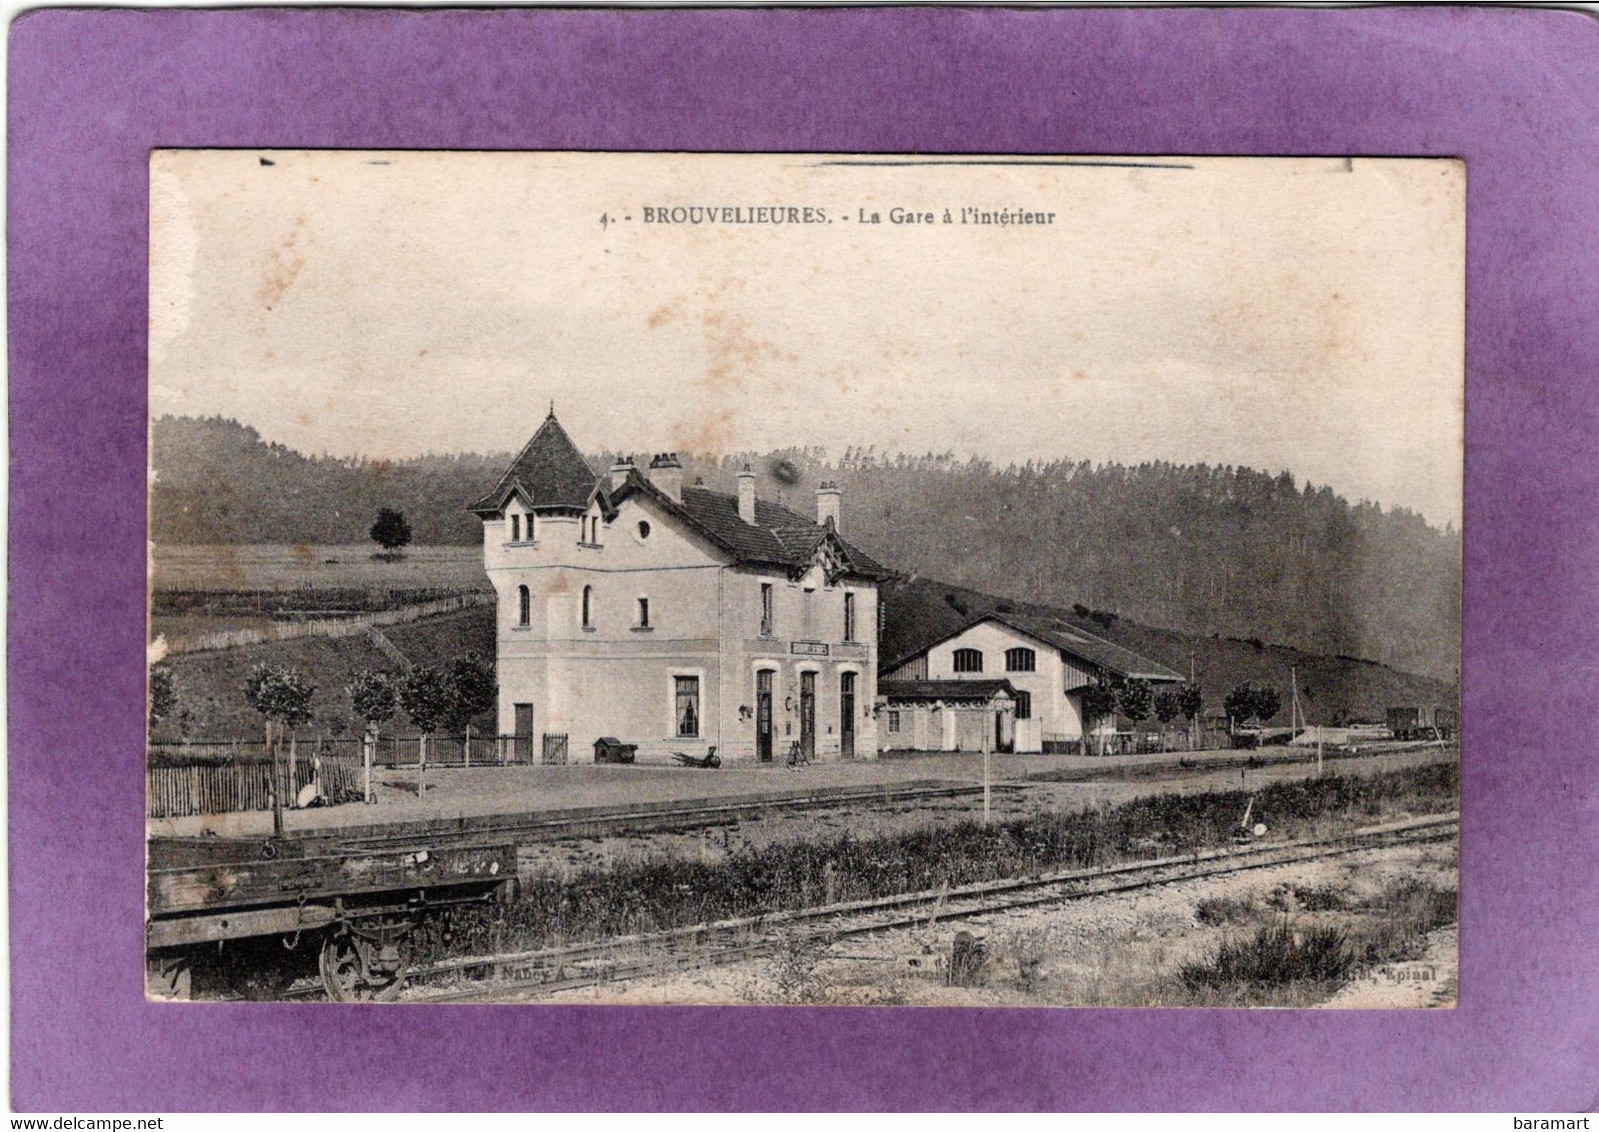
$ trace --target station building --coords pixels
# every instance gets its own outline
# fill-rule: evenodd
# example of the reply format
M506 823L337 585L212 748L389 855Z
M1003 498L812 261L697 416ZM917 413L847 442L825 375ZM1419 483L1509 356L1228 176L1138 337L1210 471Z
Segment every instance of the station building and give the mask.
M497 595L497 665L500 733L516 736L549 761L592 762L596 740L608 736L636 746L640 762L667 762L675 752L702 758L713 748L722 760L785 760L795 749L814 759L869 758L877 754L878 587L891 573L840 535L842 495L828 482L817 491L814 517L756 496L756 476L746 467L734 495L686 485L676 455L658 455L644 471L623 460L598 477L551 412L491 491L470 508L483 522L485 568Z
M925 580L914 580L893 586L885 596L883 652L879 690L883 703L879 734L883 749L966 751L981 750L986 730L992 727L991 749L1034 753L1069 749L1103 729L1115 732L1116 719L1085 719L1081 695L1101 680L1143 679L1156 686L1182 682L1180 673L1077 627L1065 612ZM1010 707L996 711L990 707L1001 691Z

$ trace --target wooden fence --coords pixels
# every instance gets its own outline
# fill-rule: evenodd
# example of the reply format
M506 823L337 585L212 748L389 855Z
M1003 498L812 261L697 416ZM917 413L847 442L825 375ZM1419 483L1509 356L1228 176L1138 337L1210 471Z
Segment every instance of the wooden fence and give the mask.
M284 622L260 628L244 628L170 639L166 641L167 654L203 652L308 637L336 638L359 635L374 628L411 622L423 618L493 604L496 599L493 593L474 592L389 610L343 617Z
M147 818L162 818L272 809L272 766L269 762L250 761L224 764L156 765L147 768ZM326 756L297 759L291 782L286 758L280 768L285 804L291 803L302 788L317 778L321 794L331 802L358 800L362 797L363 768L360 757Z
M160 742L149 745L147 769L147 816L153 818L271 809L271 755L262 740L241 740ZM316 765L321 764L321 792L332 802L360 800L363 787L364 740L359 738L299 738L291 745L286 739L279 755L285 783L284 801L291 802L311 780ZM540 759L532 735L428 736L425 761L429 768L464 768L566 762L566 736L544 735ZM419 736L380 736L373 748L373 769L390 771L418 767L423 753ZM287 788L292 765L293 789Z

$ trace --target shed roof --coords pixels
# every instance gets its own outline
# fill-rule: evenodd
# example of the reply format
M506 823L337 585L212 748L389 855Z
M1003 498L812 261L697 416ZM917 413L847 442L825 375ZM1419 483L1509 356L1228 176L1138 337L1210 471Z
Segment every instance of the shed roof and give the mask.
M910 702L988 701L1001 690L1014 699L1017 691L1008 679L952 680L912 680L906 681L884 680L879 683L877 691L891 703Z

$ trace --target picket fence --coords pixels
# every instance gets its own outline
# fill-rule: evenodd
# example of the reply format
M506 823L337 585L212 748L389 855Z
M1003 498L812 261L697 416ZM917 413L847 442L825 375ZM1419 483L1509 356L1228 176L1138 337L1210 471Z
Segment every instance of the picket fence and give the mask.
M272 808L272 764L263 762L244 762L213 765L150 766L147 770L147 818L184 817L205 814L267 810ZM319 774L321 794L331 802L359 800L362 795L363 771L360 757L322 755L315 766L311 758L300 758L294 767L292 788L283 790L284 801L289 802ZM282 780L287 786L290 776L286 760L281 768Z
M245 628L167 639L166 644L167 655L212 651L271 642L312 637L335 638L360 635L374 628L406 623L427 617L493 604L496 599L493 593L473 592L383 611L341 617L279 623L259 628Z
M155 818L271 809L271 754L260 739L252 740L196 740L150 743L147 773L147 817ZM427 768L462 768L566 763L568 756L568 736L546 733L538 744L532 735L429 736L425 746ZM287 742L279 755L285 782L294 763L294 786L282 795L289 801L312 779L313 759L321 761L321 791L330 802L357 801L362 797L364 739L300 736L292 752ZM423 748L417 736L382 736L373 744L372 763L375 770L393 771L420 767Z

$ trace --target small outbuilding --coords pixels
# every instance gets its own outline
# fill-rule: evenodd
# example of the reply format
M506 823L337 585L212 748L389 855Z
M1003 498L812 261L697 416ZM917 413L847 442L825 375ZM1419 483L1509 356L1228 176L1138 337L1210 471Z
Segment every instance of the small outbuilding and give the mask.
M891 587L885 599L879 689L884 719L878 735L885 750L902 749L964 751L980 749L981 735L973 722L962 722L959 713L980 714L977 702L1003 688L1012 702L1000 749L1034 753L1076 749L1088 735L1117 733L1115 717L1084 719L1083 693L1101 681L1143 680L1157 687L1182 682L1179 672L1078 627L1066 612L921 579ZM955 718L932 719L933 707Z

